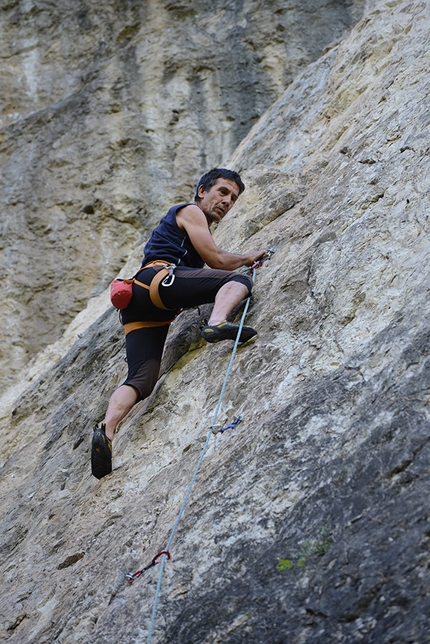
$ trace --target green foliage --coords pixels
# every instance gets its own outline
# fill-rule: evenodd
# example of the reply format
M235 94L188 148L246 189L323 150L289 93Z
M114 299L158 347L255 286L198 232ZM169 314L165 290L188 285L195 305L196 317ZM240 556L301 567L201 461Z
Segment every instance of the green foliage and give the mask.
M277 570L279 571L283 571L290 570L294 567L294 563L291 560L287 559L280 559L277 566Z
M323 556L328 550L330 543L330 535L329 531L326 527L322 527L320 538L313 540L305 540L300 544L300 548L294 557L294 561L287 559L279 559L277 567L277 571L286 571L291 570L297 567L305 567L309 557L314 556Z

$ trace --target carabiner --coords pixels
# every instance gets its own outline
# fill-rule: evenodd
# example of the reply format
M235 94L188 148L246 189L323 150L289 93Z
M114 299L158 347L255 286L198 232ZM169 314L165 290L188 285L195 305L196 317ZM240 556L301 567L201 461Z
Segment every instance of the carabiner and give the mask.
M174 282L175 278L174 271L176 267L176 265L172 264L171 265L167 265L163 268L167 268L168 272L168 275L160 282L163 286L167 287L171 286Z
M174 283L175 277L174 273L172 271L172 273L168 275L163 279L161 283L164 287L168 287L172 285Z
M267 260L271 259L272 255L276 252L276 248L274 247L270 247L263 256L252 265L251 268L252 269L261 267L263 263Z
M155 565L161 563L161 562L157 559L163 555L166 555L168 560L170 560L171 556L169 551L167 550L163 550L157 554L153 559L151 563L151 565Z

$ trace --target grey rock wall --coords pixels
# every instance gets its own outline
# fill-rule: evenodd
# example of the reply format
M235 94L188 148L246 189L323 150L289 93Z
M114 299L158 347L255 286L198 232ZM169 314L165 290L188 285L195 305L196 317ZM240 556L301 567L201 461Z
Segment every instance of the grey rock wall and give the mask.
M272 2L226 2L114 1L23 0L0 3L0 83L2 100L0 110L0 229L0 319L3 332L0 344L1 384L9 384L41 349L57 339L91 297L102 292L172 201L189 199L200 174L215 165L225 163L242 138L303 67L320 56L325 45L340 37L355 22L370 2L326 0L322 3L279 0Z
M373 8L339 44L306 68L238 146L229 163L243 170L247 190L216 232L217 242L230 249L276 245L276 255L259 270L247 322L260 330L257 338L238 350L219 416L221 424L242 413L243 423L223 434L212 437L166 564L152 641L204 644L227 643L428 643L429 617L429 331L429 95L428 59L430 14L422 0L386 0ZM0 400L1 458L1 638L11 644L146 642L159 569L150 569L130 587L124 575L147 564L165 547L212 421L231 348L227 343L208 347L199 338L198 324L205 311L187 311L172 324L159 385L149 400L135 407L114 440L114 473L99 482L90 476L89 457L92 424L102 416L110 394L125 374L124 342L116 314L101 296L90 310L79 315L73 328L24 373L22 383Z

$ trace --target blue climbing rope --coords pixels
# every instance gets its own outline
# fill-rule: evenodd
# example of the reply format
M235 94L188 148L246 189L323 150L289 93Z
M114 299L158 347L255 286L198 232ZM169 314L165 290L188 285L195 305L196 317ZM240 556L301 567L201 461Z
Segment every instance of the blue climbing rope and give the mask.
M220 409L236 353L245 319L250 305L250 298L247 298L239 325L237 334L217 404L214 412L211 426L207 434L205 443L202 449L184 498L167 542L166 548L156 555L148 566L134 573L129 573L126 576L130 584L138 577L151 567L160 563L160 568L147 639L147 644L151 644L161 587L165 564L166 560L170 558L169 550L184 512L187 504L200 467L209 445L210 439L213 433L221 433L235 426L243 419L240 415L229 425L220 429L216 428L216 422ZM252 275L252 281L255 282L256 270L266 259L270 259L276 248L269 248L264 257L259 260L251 267Z
M184 512L200 467L207 450L220 409L238 346L241 333L248 310L250 302L250 298L248 298L243 311L235 341L217 404L214 413L211 426L207 434L206 440L201 452L181 506L167 542L165 549L168 552ZM151 644L161 587L162 579L164 571L165 562L168 558L167 554L162 554L161 559L156 591L153 606L150 625L148 632L147 644ZM252 280L255 281L256 268L253 267Z

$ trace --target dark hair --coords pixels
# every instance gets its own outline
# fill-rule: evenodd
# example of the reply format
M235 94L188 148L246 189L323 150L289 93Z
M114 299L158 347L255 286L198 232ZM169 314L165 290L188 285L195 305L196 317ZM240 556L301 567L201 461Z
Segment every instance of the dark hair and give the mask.
M227 179L235 182L239 189L239 195L245 190L245 186L242 181L239 174L236 171L224 168L213 168L202 176L199 181L196 192L195 201L199 201L200 199L198 192L199 188L201 187L207 192L214 186L219 178Z

